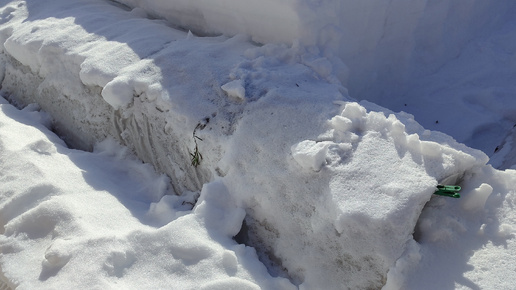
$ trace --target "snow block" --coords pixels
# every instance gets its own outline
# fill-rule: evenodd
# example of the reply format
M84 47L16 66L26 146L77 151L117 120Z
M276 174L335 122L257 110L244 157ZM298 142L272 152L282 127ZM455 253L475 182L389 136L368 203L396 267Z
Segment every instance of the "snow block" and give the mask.
M261 100L278 106L258 107L243 118L228 149L233 153L223 158L224 181L231 193L243 199L245 204L253 205L248 211L247 223L250 242L265 261L273 257L282 263L276 267L285 268L288 276L303 289L336 289L345 285L350 288L380 288L386 280L388 271L405 251L423 206L431 197L438 180L456 174L460 174L487 161L481 152L471 150L465 153L454 148L460 146L449 138L446 145L413 137L425 131L419 127L418 132L407 132L401 119L412 128L417 128L412 120L376 112L367 112L366 108L354 102L343 103L341 111L333 117L322 112L330 112L323 104L307 100L292 107L275 99ZM281 119L280 142L258 129L276 126ZM285 149L277 144L288 144L302 138L296 128L303 128L305 139ZM314 124L323 114L327 116L327 122ZM271 115L282 114L282 119L265 118ZM439 150L426 150L425 146L435 147ZM311 119L299 118L310 114ZM292 159L282 157L291 153ZM442 168L444 158L448 165ZM342 118L347 121L335 122Z

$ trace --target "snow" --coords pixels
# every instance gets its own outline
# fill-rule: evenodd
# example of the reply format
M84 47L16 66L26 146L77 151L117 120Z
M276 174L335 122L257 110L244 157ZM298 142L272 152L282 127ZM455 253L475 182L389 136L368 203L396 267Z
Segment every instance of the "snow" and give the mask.
M2 268L11 283L21 288L131 288L137 285L143 288L168 288L196 289L226 286L235 289L259 289L256 283L266 288L289 289L286 279L272 279L257 258L253 249L236 243L230 238L238 232L244 214L243 209L232 206L219 184L213 182L203 188L203 196L193 212L174 199L192 202L191 196L162 198L169 189L167 176L156 174L150 165L143 164L123 148L111 141L102 142L93 153L68 149L59 138L38 122L35 117L5 103L1 105L2 191ZM162 214L168 214L171 218L164 224ZM167 211L162 207L167 203L174 206ZM161 227L156 226L156 219L161 219Z
M514 49L514 2L394 1L379 4L373 1L181 1L158 1L48 0L3 1L0 10L0 161L0 287L27 289L137 289L419 289L480 288L507 289L514 285L516 216L513 212L516 178L513 143ZM437 184L459 184L462 188L460 200L433 195Z
M234 80L232 81L227 83L220 87L223 90L230 96L240 100L245 100L245 89L243 85L241 80Z
M515 195L514 186L515 170L499 171L487 166L475 170L466 176L462 193L465 198L454 202L444 199L432 199L422 214L416 231L420 245L419 251L422 257L419 265L415 267L407 280L407 288L434 289L432 288L481 289L490 288L507 289L512 287L512 278L515 269L513 265L514 259L512 252L514 245L514 213L510 205L514 200Z
M259 1L241 0L235 3L222 0L204 1L116 0L133 8L137 6L152 15L166 19L171 23L194 31L201 35L246 33L255 41L262 43L299 43L318 52L324 57L305 60L305 64L325 78L329 76L335 77L349 89L351 96L359 100L368 100L396 111L405 111L417 116L420 123L428 129L441 131L470 146L490 153L503 141L505 134L515 124L513 95L516 88L514 84L516 61L514 55L516 48L515 23L511 20L516 12L516 3L510 0L494 1L437 1L415 0L378 1L372 0L327 0L323 1L293 0Z

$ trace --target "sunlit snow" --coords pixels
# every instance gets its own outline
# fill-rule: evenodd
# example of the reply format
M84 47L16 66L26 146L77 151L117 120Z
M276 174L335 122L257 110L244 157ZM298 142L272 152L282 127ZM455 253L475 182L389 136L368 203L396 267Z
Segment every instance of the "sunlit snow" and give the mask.
M104 0L2 0L0 6L0 289L496 289L511 289L516 282L516 215L513 210L516 194L516 149L512 148L516 137L516 82L516 1L343 1L273 0L268 1ZM461 185L460 199L434 195L437 184Z

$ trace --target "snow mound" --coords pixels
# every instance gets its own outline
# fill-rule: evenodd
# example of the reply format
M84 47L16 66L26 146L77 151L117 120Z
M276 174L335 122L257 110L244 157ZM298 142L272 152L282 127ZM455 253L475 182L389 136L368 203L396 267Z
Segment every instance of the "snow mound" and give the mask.
M344 285L350 288L379 288L384 284L389 269L403 253L412 236L416 222L425 203L430 199L438 182L450 176L458 176L487 162L487 157L479 151L465 149L451 138L433 134L418 127L410 116L402 114L401 119L418 132L407 133L406 127L393 113L387 117L381 112L369 112L357 103L339 102L342 112L321 124L325 131L307 131L313 127L313 119L304 118L314 107L295 104L296 110L285 105L267 106L263 109L256 108L242 119L228 148L232 155L223 157L221 164L225 174L222 180L236 199L241 199L247 210L246 227L247 243L257 247L262 259L281 274L281 268L286 269L286 274L303 289L337 289ZM279 135L266 133L261 130L272 126L278 127ZM295 128L303 128L310 139L301 138ZM279 114L284 118L282 123L271 117ZM425 140L420 140L418 133L424 135ZM274 266L274 260L282 262ZM247 136L260 137L251 139Z

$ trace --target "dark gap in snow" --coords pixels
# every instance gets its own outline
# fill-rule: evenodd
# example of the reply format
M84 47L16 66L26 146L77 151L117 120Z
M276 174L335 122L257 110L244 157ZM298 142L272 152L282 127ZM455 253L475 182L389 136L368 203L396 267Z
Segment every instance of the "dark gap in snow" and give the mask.
M63 141L67 148L71 149L80 150L88 152L92 152L92 150L83 150L78 148L74 148L71 144L66 136L66 135L58 133L60 132L60 130L57 124L53 121L51 127L49 128L51 132L52 132Z
M267 270L269 274L273 277L280 277L288 279L292 283L298 286L303 282L298 280L300 279L295 279L289 275L288 270L283 266L280 258L276 256L253 236L253 229L247 224L257 223L247 214L242 223L240 231L233 238L237 243L242 244L246 246L254 248L257 254L259 261L263 263Z
M430 214L433 211L442 206L443 200L441 200L449 197L438 196L434 195L431 198L423 207L416 223L413 234L413 238L418 244L422 244L425 238L423 234L429 230L423 228L425 227L424 223L426 219Z
M248 229L249 231L246 221L247 216L242 222L242 225L240 231L232 238L239 244L249 245L248 244L249 240L248 233Z
M420 225L422 213L425 212L430 201L425 204L417 221L414 230L413 235L413 239L419 244L421 244L422 238L422 231Z
M125 4L118 2L114 0L106 0L107 3L116 7L127 11L131 11L132 9L132 8Z
M440 208L448 200L458 200L455 198L449 197L432 194L432 196L422 208L415 226L413 233L413 238L417 243L421 244L424 238L423 233L428 231L428 229L422 229L425 219L429 216L431 212ZM464 184L464 179L468 172L462 172L464 173L455 174L444 179L439 181L439 184L444 185L457 185L461 187L463 192ZM459 198L464 198L461 191L458 192L462 196Z
M35 112L40 115L34 118L40 118L40 123L47 128L59 138L63 141L67 148L72 149L79 149L77 148L73 148L68 141L65 134L61 134L59 128L54 119L50 114L41 109L40 105L36 103L25 104L10 95L8 95L1 93L0 97L4 98L8 103L20 110L23 110L31 112Z

